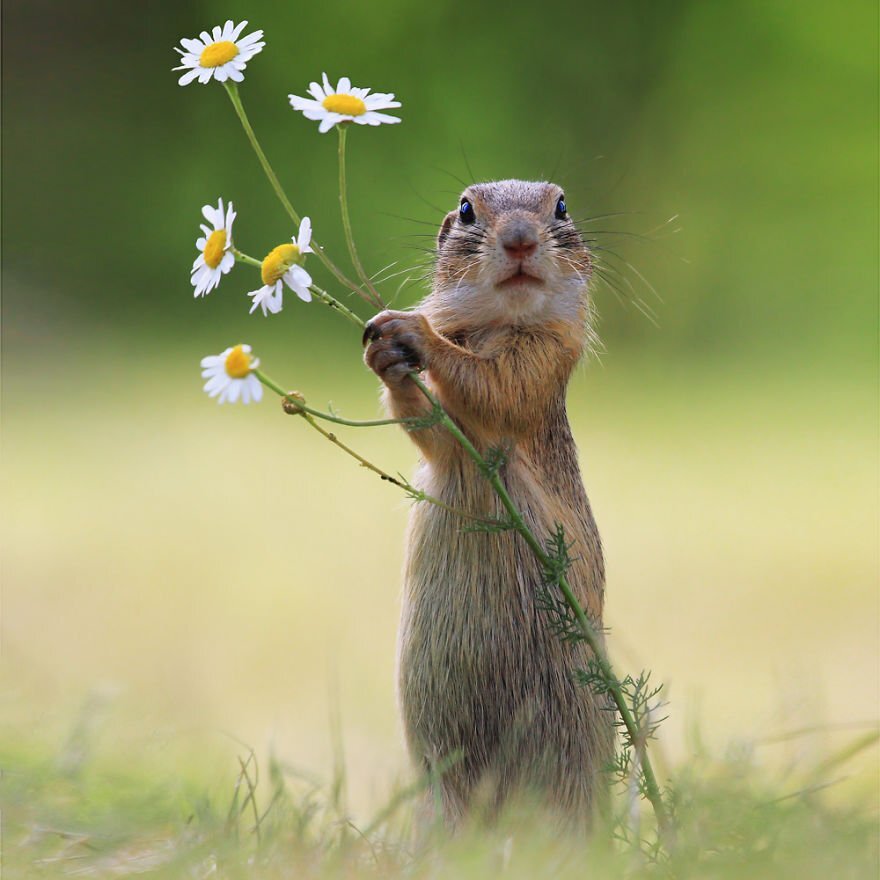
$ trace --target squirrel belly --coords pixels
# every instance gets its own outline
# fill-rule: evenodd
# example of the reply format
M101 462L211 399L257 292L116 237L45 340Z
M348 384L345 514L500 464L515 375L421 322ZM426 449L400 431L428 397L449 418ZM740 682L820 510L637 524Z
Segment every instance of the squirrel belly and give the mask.
M574 672L587 667L592 654L584 643L565 643L554 633L540 607L543 579L540 565L520 535L511 530L476 530L472 518L505 521L505 512L491 486L450 433L437 425L409 431L423 458L414 482L445 506L423 503L413 506L408 530L398 660L399 695L407 744L416 765L434 779L447 823L454 825L474 810L494 815L516 796L536 800L575 825L587 824L603 798L605 768L613 753L613 717L608 700L577 683ZM581 478L565 405L567 383L590 338L589 251L567 214L561 190L553 184L504 181L469 187L441 227L433 288L417 311L383 311L368 324L366 362L383 379L386 410L399 419L429 415L429 404L409 376L417 368L446 411L482 454L502 449L499 477L533 533L546 543L561 525L571 549L570 584L585 611L600 628L605 584L601 543Z

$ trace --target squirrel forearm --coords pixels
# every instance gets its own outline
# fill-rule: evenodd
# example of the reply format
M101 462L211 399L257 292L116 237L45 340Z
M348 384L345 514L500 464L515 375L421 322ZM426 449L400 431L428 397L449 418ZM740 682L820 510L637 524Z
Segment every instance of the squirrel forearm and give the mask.
M425 358L429 381L447 411L467 429L493 442L501 437L518 438L532 433L541 422L551 400L555 399L559 387L566 382L576 357L567 357L558 341L527 335L511 336L497 351L487 354L475 354L452 343L432 331Z

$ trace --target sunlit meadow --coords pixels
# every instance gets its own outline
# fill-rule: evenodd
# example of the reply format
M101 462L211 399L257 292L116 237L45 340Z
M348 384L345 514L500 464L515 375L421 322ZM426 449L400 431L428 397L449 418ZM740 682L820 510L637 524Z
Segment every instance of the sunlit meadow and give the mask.
M437 12L431 28L446 49L467 52L493 101L489 110L470 104L458 71L420 73L409 54L423 21L382 22L349 21L374 36L377 49L302 46L265 3L219 11L188 3L148 31L135 89L149 103L161 88L170 152L145 151L143 123L122 113L119 145L99 174L96 142L63 107L51 122L65 151L53 165L24 134L44 127L23 56L12 53L5 168L82 202L95 227L66 220L62 275L42 260L28 236L50 228L17 178L7 182L4 293L2 836L4 869L19 877L154 871L177 875L354 876L562 876L670 873L681 876L873 876L877 867L878 571L876 324L876 215L870 201L877 128L854 112L823 140L804 107L829 84L861 111L872 66L848 48L854 26L832 28L823 17L742 5L743 26L684 3L653 44L627 14L602 18L604 41L578 12L576 31L593 49L590 71L640 118L630 129L596 97L596 111L615 138L570 119L563 99L547 98L547 127L559 133L550 156L539 130L511 148L520 121L505 109L508 83L477 48L496 23L478 14L464 43L456 23ZM649 668L667 686L668 714L652 752L660 777L678 791L678 850L658 865L602 838L580 849L513 816L508 827L411 850L412 782L396 714L394 657L404 528L410 500L289 415L270 391L259 404L216 406L201 389L199 359L248 341L272 378L353 419L379 417L377 379L360 364L360 333L316 298L307 304L289 287L281 314L248 313L262 271L239 262L208 297L194 299L187 277L202 205L223 194L237 204L236 243L258 258L302 230L284 217L218 82L177 88L168 47L229 11L265 28L267 49L248 64L242 89L278 175L335 261L354 277L338 215L335 134L299 117L286 99L326 65L398 92L405 122L391 130L351 127L351 212L362 260L372 273L394 259L413 269L380 289L400 307L418 300L420 248L456 199L461 177L553 176L561 140L568 144L559 171L578 217L633 210L613 225L595 224L597 245L622 254L618 279L595 286L604 351L581 366L570 387L569 412L607 557L609 648L621 672ZM410 474L417 456L405 434L394 426L337 433L388 472ZM623 80L606 52L628 35L675 57ZM114 221L149 255L140 280L118 263L115 229ZM762 80L749 86L737 79L744 44L762 59ZM101 120L114 91L99 83L79 111ZM13 3L8 26L35 33L34 13ZM125 207L121 221L99 196L115 180ZM643 135L679 106L674 125L654 144ZM324 289L335 279L312 255L304 266ZM598 159L602 149L624 157L630 180ZM298 32L327 29L316 12L302 11ZM61 58L77 28L48 32ZM203 136L207 123L225 142L206 157ZM252 803L239 761L261 777ZM54 180L58 161L91 180ZM122 174L134 155L143 161L144 182ZM558 55L571 60L578 46L565 36ZM633 304L639 298L657 313L657 327ZM721 36L720 66L704 47ZM84 94L93 74L73 69ZM511 43L526 35L509 22ZM365 319L371 309L345 299Z

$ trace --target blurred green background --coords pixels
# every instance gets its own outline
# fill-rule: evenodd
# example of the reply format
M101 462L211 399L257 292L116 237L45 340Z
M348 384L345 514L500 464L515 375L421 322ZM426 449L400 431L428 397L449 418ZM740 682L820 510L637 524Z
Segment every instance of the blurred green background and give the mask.
M676 761L694 747L693 718L713 744L752 741L799 726L868 723L878 716L877 282L878 278L877 11L873 3L735 2L492 4L185 2L144 5L9 0L4 6L3 373L5 535L3 609L4 722L8 736L37 737L84 755L92 746L149 756L224 753L226 732L323 774L330 763L329 717L338 707L357 809L376 804L406 770L394 699L394 645L406 503L274 406L218 408L200 392L199 358L242 340L252 343L271 376L356 418L377 413L377 382L360 364L359 340L341 318L292 297L276 319L246 314L257 272L239 264L208 299L193 301L189 279L201 205L222 196L236 203L236 244L258 258L292 234L219 85L178 87L174 44L230 17L266 30L267 48L249 64L241 93L259 137L299 212L312 216L317 238L345 266L335 183L336 141L286 105L322 72L399 96L403 124L349 133L352 220L362 256L373 271L397 260L417 277L434 229L470 179L550 177L564 186L572 215L584 218L618 287L595 285L604 353L575 376L570 407L587 483L608 554L611 649L622 667L651 666L672 688L664 746ZM345 437L389 470L412 471L416 453L402 433L388 430ZM404 275L383 287L386 298L407 307L425 291ZM804 747L821 751L836 734L825 728ZM639 298L656 311L656 326L633 303ZM313 260L317 282L331 281Z

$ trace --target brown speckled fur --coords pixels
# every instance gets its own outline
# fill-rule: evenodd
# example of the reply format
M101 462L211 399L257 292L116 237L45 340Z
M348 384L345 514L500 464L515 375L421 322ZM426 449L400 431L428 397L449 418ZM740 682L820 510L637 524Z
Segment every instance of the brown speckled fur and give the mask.
M438 238L438 258L432 292L414 312L383 312L369 323L366 361L385 382L385 406L395 418L426 414L426 400L406 375L416 366L449 413L481 451L502 444L510 453L500 475L533 532L545 541L558 521L573 544L570 583L593 620L601 622L605 571L599 536L583 486L565 408L566 385L590 338L589 253L571 220L554 215L562 191L553 184L504 181L469 187L463 195L474 208L475 221L466 225L456 210L446 217ZM445 817L452 826L477 805L493 815L513 793L534 796L574 825L589 823L603 785L601 769L612 753L613 734L607 705L573 682L572 671L587 664L589 649L560 644L535 605L541 572L529 548L516 533L464 532L462 518L427 503L414 506L409 525L399 652L399 692L408 746L417 764L425 770L458 750L463 756L441 777L440 790ZM456 441L439 426L410 433L423 455L415 482L425 491L477 516L503 516L499 500ZM498 284L517 270L535 276L517 285Z

